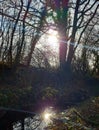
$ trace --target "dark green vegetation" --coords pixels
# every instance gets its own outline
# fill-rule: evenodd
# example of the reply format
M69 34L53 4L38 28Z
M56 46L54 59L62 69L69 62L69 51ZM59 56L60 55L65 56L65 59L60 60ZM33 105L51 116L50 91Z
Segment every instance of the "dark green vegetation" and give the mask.
M97 96L99 95L99 90L98 86L99 82L99 79L94 77L88 77L82 76L84 77L79 78L79 75L75 75L75 73L61 75L65 72L63 72L59 70L52 70L40 69L32 67L27 68L29 67L22 65L20 65L17 70L13 70L13 68L8 67L8 68L4 65L7 68L2 69L2 71L0 74L0 105L3 106L17 108L26 109L30 110L34 109L35 110L38 106L38 110L45 107L50 106L59 107L59 109L65 109L71 106L77 105L79 103L92 97Z

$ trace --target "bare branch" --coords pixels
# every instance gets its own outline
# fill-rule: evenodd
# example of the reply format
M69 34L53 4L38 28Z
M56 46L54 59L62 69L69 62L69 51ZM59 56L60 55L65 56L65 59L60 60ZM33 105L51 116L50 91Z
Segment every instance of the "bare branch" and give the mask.
M83 34L91 21L94 17L98 9L99 5L98 5L95 10L95 11L91 17L86 24L80 35L77 43L79 44ZM76 46L75 48L77 48ZM78 45L77 44L77 46L78 46Z

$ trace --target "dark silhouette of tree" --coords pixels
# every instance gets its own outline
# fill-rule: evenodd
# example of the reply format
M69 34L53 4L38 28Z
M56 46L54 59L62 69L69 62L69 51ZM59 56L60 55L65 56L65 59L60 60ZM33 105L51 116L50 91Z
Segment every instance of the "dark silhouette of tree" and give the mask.
M60 41L59 56L60 54L60 67L65 68L66 70L66 66L70 71L70 69L75 52L79 44L82 43L81 41L85 31L94 17L98 10L99 4L98 6L97 0L93 1L89 0L85 1L78 0L74 1L65 0L59 1L61 0L56 0L53 2L52 0L52 8L55 13L56 11L56 15L55 22L56 26L59 33ZM69 12L71 13L71 17L69 16ZM54 9L53 7L54 4Z
M1 33L0 54L1 60L10 63L8 64L12 64L14 63L17 67L17 64L21 63L23 59L27 56L27 65L28 67L31 63L32 55L34 51L36 44L40 39L43 34L45 34L49 27L52 27L58 30L59 36L59 53L60 67L69 70L71 70L71 67L74 56L79 44L83 44L82 40L85 32L91 22L94 18L99 6L97 3L97 0L93 1L89 0L85 1L78 0L74 1L68 0L57 0L53 1L47 0L48 1L43 0L39 0L35 1L28 0L27 3L22 0L20 1L1 1L1 3L2 7L0 11L1 25ZM51 21L48 19L51 18Z
M20 17L21 11L22 13L23 4L23 0L21 0L21 6L18 14L15 22L14 25L13 30L12 28L11 39L10 44L8 52L8 61L12 66L12 54L13 40L14 36L17 25ZM15 4L15 9L16 7L16 2Z
M5 57L5 62L8 62L11 66L14 62L14 64L16 67L21 61L24 57L24 56L28 55L27 64L28 65L30 65L31 60L32 56L36 43L37 43L44 32L42 31L46 31L45 25L46 9L45 2L42 0L34 1L28 0L27 3L25 1L21 0L22 1L10 1L4 2L6 1L1 1L0 5L2 5L2 7L0 11L1 25L1 32L2 30L0 49L1 60L4 60ZM29 46L30 46L28 49L26 48ZM5 40L4 38L6 38L6 42ZM5 8L5 9L3 8L4 6Z

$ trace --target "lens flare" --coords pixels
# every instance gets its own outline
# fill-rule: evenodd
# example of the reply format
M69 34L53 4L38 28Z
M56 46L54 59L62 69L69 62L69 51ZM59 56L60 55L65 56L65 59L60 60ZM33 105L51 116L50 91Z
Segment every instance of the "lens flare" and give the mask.
M48 43L51 47L52 48L54 49L58 48L58 32L51 29L50 29L48 33L49 34L48 37Z
M44 117L45 120L49 120L51 116L51 114L50 113L46 113L45 112Z

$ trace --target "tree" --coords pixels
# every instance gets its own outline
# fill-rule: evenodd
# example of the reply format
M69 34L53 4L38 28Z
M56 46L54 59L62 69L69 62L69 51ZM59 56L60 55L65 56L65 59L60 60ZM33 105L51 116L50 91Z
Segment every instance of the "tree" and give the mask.
M46 6L44 5L42 6L40 11L38 11L39 14L37 15L41 15L39 17L39 22L37 19L38 26L35 32L34 31L34 36L32 36L31 44L31 48L29 53L28 56L27 65L30 65L31 60L34 49L36 44L39 40L42 34L42 29L44 32L44 22L46 15ZM37 4L39 4L38 2ZM36 34L35 35L35 33L36 33Z
M45 2L42 0L33 1L29 0L26 2L22 0L18 0L20 1L2 1L0 4L2 7L0 11L0 16L2 20L1 22L2 33L1 38L2 36L1 42L0 55L3 56L1 60L5 58L3 57L6 57L5 62L8 62L11 66L14 62L14 64L16 67L20 62L27 54L28 56L27 65L29 65L31 61L32 55L33 52L36 44L39 40L40 38L46 30L44 26L44 23L46 15L46 9ZM6 40L8 41L5 41L4 37L6 37ZM31 47L27 49L28 46L32 46ZM4 18L5 21L3 21ZM6 29L5 27L6 25ZM3 8L4 7L6 8Z
M89 0L78 0L74 1L68 0L57 0L53 1L53 0L49 1L51 0L44 1L46 0L41 0L33 1L29 0L26 2L22 0L18 0L20 1L2 1L1 3L2 7L6 7L5 8L1 8L0 12L0 16L2 20L1 22L2 34L1 36L0 53L2 60L8 61L10 65L11 64L13 63L17 65L18 64L27 56L27 65L29 66L31 62L32 56L33 53L37 42L39 41L41 36L51 27L56 28L59 34L59 43L60 41L59 48L59 53L60 67L65 69L68 68L67 70L71 70L71 67L73 59L75 52L77 49L79 44L83 44L82 41L85 32L97 12L99 5L97 4L97 0L93 1ZM51 18L51 20L48 19ZM6 25L6 30L5 28Z
M55 0L55 2L52 1L52 3L54 3L54 7L53 11L56 12L56 16L57 16L55 20L56 20L55 22L58 29L57 29L59 33L60 39L60 47L59 52L60 50L59 56L60 54L60 66L64 67L63 68L67 66L68 69L70 69L72 62L73 57L76 50L78 46L81 42L81 40L87 27L88 27L90 23L94 17L98 10L99 5L97 4L97 0L93 1L93 2L90 0L77 0L74 2L68 0L64 0L60 1L61 0ZM71 13L71 17L69 19L69 12ZM53 4L51 5L53 6Z
M91 65L89 64L90 71L92 74L96 74L99 75L99 69L98 65L99 67L99 61L98 63L99 59L99 44L98 46L99 42L98 33L99 17L97 12L96 14L92 21L91 21L84 34L84 36L82 40L85 47L83 49L83 54L87 57L85 57L83 62L85 65L86 60L88 62L90 59Z
M97 1L91 2L90 0L86 1L85 0L83 1L76 0L78 1L76 1L75 10L73 22L71 37L70 42L69 51L68 58L67 62L69 62L69 66L70 65L72 61L73 55L77 47L81 42L81 40L87 27L88 27L90 23L95 16L95 15L97 12L99 5L98 6ZM74 43L75 46L76 38L77 40L77 42L76 47L72 45L71 43ZM77 33L79 33L78 37L77 34ZM90 6L87 5L91 4L90 5ZM91 12L91 16L90 14ZM80 30L82 31L79 31Z

